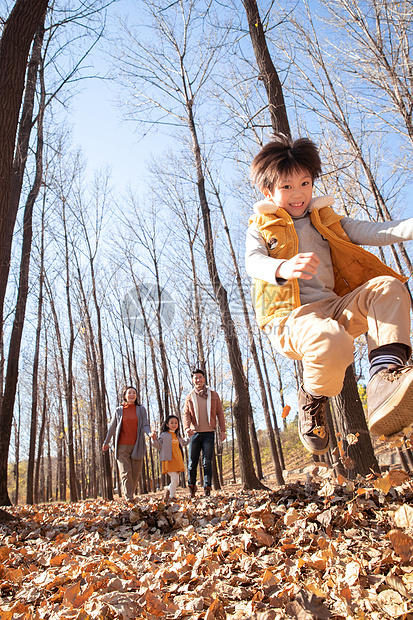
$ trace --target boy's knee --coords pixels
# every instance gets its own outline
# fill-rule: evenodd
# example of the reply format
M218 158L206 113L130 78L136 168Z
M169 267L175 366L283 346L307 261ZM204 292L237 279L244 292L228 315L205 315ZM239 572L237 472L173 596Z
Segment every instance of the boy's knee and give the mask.
M313 347L311 354L307 357L316 359L325 364L330 364L332 369L337 366L347 368L347 366L353 362L354 356L354 339L343 327L339 326L336 322L332 321L329 330L317 336L315 340L316 346Z
M332 320L324 331L316 337L315 335L312 345L306 352L303 358L304 372L304 384L312 393L330 397L339 394L342 388L345 374L347 368L354 360L354 339L345 329Z
M401 281L394 277L388 275L376 277L369 281L372 287L376 289L380 295L389 295L394 296L395 302L398 297L409 297L409 295L406 287Z

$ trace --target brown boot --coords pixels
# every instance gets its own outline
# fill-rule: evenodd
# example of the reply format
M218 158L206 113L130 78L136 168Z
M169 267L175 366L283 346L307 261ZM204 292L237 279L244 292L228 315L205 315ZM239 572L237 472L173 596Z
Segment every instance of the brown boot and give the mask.
M391 365L387 369L377 372L369 381L367 387L367 421L369 430L372 434L390 436L401 431L413 422L413 366L401 366Z
M298 397L298 407L299 411L298 422L298 428L300 440L306 449L311 453L317 455L321 455L327 452L329 448L329 436L325 418L324 408L328 398L324 396L316 398L306 392L301 385Z
M188 486L190 494L190 498L192 499L195 498L196 492L196 484L191 485L190 483Z
M211 486L205 486L204 489L204 494L207 498L208 497L211 495Z

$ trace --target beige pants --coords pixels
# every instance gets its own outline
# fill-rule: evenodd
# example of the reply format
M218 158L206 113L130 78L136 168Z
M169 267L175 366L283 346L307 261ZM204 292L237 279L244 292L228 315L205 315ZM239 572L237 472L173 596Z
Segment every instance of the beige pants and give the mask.
M118 455L117 460L122 488L122 492L125 498L131 501L133 500L134 495L143 467L143 458L139 459L132 459L131 455L135 445L118 445Z
M342 389L346 368L354 361L354 339L367 331L368 352L382 345L393 343L401 343L410 347L410 298L404 285L396 279L388 276L374 278L345 296L306 304L294 310L286 317L276 324L267 326L265 330L272 344L277 351L288 358L302 361L304 386L313 393L328 396L336 396Z

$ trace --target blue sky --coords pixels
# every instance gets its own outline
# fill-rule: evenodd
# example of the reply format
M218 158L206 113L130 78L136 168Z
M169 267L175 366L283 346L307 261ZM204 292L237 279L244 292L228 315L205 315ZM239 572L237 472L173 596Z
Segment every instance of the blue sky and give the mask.
M107 80L90 78L81 82L81 90L72 100L69 121L72 125L73 147L82 149L87 161L89 175L93 175L94 171L107 166L112 169L112 184L121 192L128 188L137 189L142 186L142 182L145 176L146 164L152 154L159 154L166 149L169 141L167 136L160 133L139 140L132 121L122 121L122 112L116 104L117 85ZM118 0L108 8L107 31L111 31L119 16L124 17L130 16L130 23L139 21L139 3L135 0ZM103 76L111 69L103 49L105 43L96 45L86 63L93 66L87 73ZM403 217L413 216L413 201L410 197L411 193L407 190L406 205L402 205Z
M68 122L72 123L73 147L81 147L87 160L89 173L106 166L112 168L112 181L118 190L122 191L130 185L133 189L140 185L145 172L145 163L151 154L161 152L168 141L159 134L139 141L132 122L122 120L122 110L116 105L117 85L107 80L91 78L83 81L81 85L81 92L73 98ZM109 33L118 16L132 15L132 19L137 19L139 13L137 3L133 0L119 0L108 8L107 29ZM111 68L103 49L105 42L95 47L86 62L93 67L87 71L89 75L94 74L104 77Z

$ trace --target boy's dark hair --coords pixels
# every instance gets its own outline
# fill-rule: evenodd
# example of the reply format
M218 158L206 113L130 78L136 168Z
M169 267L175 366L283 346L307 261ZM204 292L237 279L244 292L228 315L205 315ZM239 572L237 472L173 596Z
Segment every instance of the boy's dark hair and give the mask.
M308 171L313 181L321 174L321 162L317 147L314 142L307 138L301 138L293 140L289 137L282 134L276 134L273 138L271 142L267 143L255 157L251 166L250 176L253 182L258 186L261 191L266 188L272 191L275 184L282 175L294 173L302 169Z
M203 370L198 368L192 371L191 376L192 377L196 374L202 374L205 378L205 374Z

